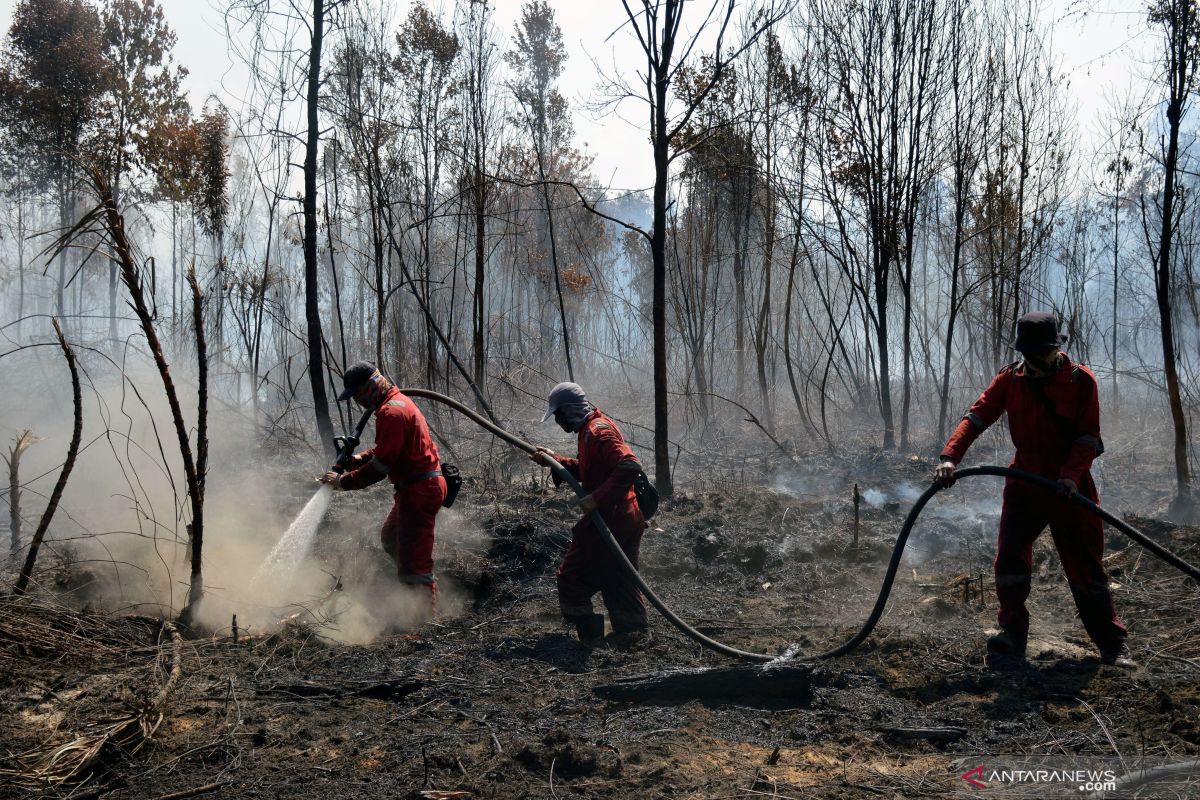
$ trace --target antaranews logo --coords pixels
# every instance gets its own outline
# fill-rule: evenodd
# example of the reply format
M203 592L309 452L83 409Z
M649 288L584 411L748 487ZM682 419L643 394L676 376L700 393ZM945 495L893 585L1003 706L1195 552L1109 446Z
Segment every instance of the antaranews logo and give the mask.
M986 784L981 780L985 770L985 765L981 764L964 773L960 776L963 780L975 788L980 789L986 788Z
M1200 760L1169 762L1159 759L1140 759L1135 762L1091 756L1037 756L976 754L957 758L950 762L947 776L956 796L978 800L1045 800L1049 798L1102 798L1106 800L1133 800L1146 797L1200 797Z
M965 796L995 798L1028 798L1077 797L1115 791L1121 771L1105 760L1083 757L990 756L958 759L951 765L957 778L957 792Z

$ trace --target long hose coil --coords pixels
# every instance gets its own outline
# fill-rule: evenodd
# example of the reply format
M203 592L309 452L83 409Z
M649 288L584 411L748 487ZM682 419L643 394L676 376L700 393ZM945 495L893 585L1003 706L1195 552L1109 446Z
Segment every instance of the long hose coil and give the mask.
M628 559L598 511L590 517L615 558L651 604L684 635L710 650L744 661L766 663L786 658L800 662L830 659L849 653L866 640L882 617L899 568L903 552L916 521L931 498L946 486L930 485L915 502L908 514L895 543L880 592L869 616L857 633L841 645L818 654L789 656L745 651L712 639L694 628L672 611L655 593ZM1072 493L1069 499L1099 517L1167 563L1200 583L1200 570L1160 545L1145 534L1078 493ZM405 395L433 400L453 408L509 444L530 454L537 450L533 445L511 434L461 403L445 395L425 389L401 389ZM955 470L955 480L979 476L994 476L1020 479L1056 492L1060 487L1058 483L1039 475L1014 468L986 465ZM581 497L587 495L579 483L557 460L547 456L552 470Z

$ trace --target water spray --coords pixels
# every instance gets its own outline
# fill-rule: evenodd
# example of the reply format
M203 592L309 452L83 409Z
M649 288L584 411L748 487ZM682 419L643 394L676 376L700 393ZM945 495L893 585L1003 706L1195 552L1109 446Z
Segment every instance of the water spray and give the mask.
M308 553L331 502L333 487L322 484L291 523L286 531L264 560L251 582L251 586L264 586L273 580L286 582Z
M279 595L286 593L288 579L307 556L332 499L333 487L322 484L293 521L259 568L252 581L251 586L269 585L272 578L283 583ZM358 445L363 431L373 412L369 409L361 417L353 433L349 435L333 437L337 455L332 471L342 473L347 469Z

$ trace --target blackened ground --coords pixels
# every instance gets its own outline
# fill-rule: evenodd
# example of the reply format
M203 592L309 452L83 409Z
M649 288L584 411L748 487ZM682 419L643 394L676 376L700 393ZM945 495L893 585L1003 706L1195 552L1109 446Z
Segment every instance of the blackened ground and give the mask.
M1100 757L1132 768L1143 757L1159 762L1200 758L1200 596L1195 585L1118 537L1111 538L1108 563L1139 667L1133 672L1100 665L1079 624L1048 536L1038 542L1032 608L1034 627L1028 666L998 671L984 664L983 643L996 614L989 567L999 483L979 480L936 499L914 543L921 549L901 572L886 616L867 644L846 658L818 666L809 700L746 696L731 702L616 703L599 700L592 688L630 674L730 664L694 645L652 614L654 641L642 652L582 649L558 620L553 574L574 516L560 493L535 487L468 489L458 503L459 525L488 533L466 552L440 547L439 572L466 599L460 614L362 646L333 645L318 627L295 625L234 645L227 635L191 639L184 652L184 679L152 741L139 754L105 753L98 777L75 789L25 785L18 774L0 778L0 796L153 797L218 783L212 796L277 798L450 797L917 797L953 795L962 785L954 759L1000 753ZM736 486L673 499L654 522L643 545L644 574L674 609L709 634L740 647L773 652L823 650L851 635L869 609L913 486L922 484L930 464L881 461L856 465L850 477L879 504L861 503L858 546L854 546L849 481L837 493ZM28 607L0 626L0 734L5 768L21 773L19 755L64 742L162 682L162 666L145 622ZM1134 523L1194 563L1200 560L1200 530L1140 517ZM37 645L21 640L22 615L66 633ZM369 525L380 509L334 508Z

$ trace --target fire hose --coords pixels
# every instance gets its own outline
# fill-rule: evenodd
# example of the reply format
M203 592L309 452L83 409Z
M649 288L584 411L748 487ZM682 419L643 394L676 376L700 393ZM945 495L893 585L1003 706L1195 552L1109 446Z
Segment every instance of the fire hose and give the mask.
M857 633L841 645L821 653L810 655L765 654L741 650L706 636L675 614L655 593L628 559L598 511L591 514L592 521L618 563L654 607L684 635L706 648L731 657L747 661L765 663L784 659L803 662L835 658L851 652L867 639L883 615L899 568L903 552L916 521L931 498L947 486L935 484L925 490L911 508L898 535L877 600L869 616ZM1162 560L1200 583L1200 570L1160 545L1148 536L1077 492L1072 492L1068 499L1099 517ZM405 395L433 400L453 408L512 446L531 454L537 450L533 445L511 434L461 403L445 395L425 389L401 389ZM954 480L979 476L994 476L1019 479L1057 492L1062 490L1057 482L1036 474L1015 468L985 465L955 470ZM577 480L555 459L546 455L546 460L553 472L581 498L587 494Z

